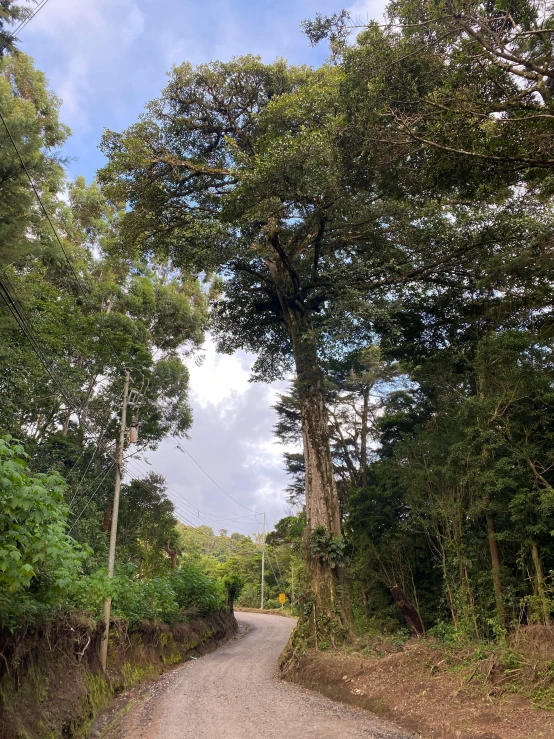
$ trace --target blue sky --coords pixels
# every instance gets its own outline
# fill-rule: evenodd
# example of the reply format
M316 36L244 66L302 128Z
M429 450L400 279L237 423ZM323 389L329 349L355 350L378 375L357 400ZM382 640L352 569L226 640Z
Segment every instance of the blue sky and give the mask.
M135 121L148 101L158 95L172 66L185 61L196 63L254 53L268 62L282 56L292 63L317 65L323 62L327 53L324 45L312 49L300 29L301 20L335 12L350 4L334 0L314 0L250 2L246 0L207 0L203 2L176 0L50 0L20 35L19 47L34 58L62 102L61 119L72 128L72 135L63 152L69 158L68 173L72 177L82 173L89 181L104 161L97 147L104 127L119 131ZM281 463L282 448L274 442L271 431L276 418L271 406L284 383L265 386L247 382L254 357L241 352L231 357L219 357L208 339L203 366L191 365L191 396L195 421L186 448L223 488L249 508L267 512L270 525L287 513L284 490L287 481ZM164 474L170 486L169 495L192 518L190 505L198 507L205 518L225 528L250 532L258 528L248 520L236 518L249 513L221 493L188 458L176 449L174 440L166 440L150 458L151 467ZM349 8L355 18L382 18L383 0L360 0ZM141 474L141 465L132 474Z

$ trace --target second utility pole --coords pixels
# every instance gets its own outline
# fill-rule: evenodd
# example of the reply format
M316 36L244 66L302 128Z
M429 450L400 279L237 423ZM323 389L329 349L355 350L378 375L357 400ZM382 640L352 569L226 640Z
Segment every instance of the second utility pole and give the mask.
M265 565L265 540L266 518L266 514L264 513L263 531L262 540L262 559L261 582L261 610L265 609L264 608L264 587Z
M294 568L291 564L291 610L294 605Z
M119 441L117 450L116 471L112 517L110 533L108 568L108 578L112 579L114 572L120 493L126 425L126 417L130 378L130 374L128 369L125 374L125 379L121 419ZM106 672L109 633L111 610L111 596L105 600L104 607L104 618L105 626L100 648L100 659L103 672Z

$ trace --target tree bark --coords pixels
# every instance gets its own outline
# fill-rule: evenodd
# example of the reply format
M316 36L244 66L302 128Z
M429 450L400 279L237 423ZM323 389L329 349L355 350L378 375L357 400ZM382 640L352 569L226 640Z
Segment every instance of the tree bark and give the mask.
M173 570L177 569L177 553L175 549L171 549L169 545L169 539L167 539L165 543L165 552L168 556L171 561L171 569Z
M168 539L165 544L165 551L168 555L170 559L172 569L176 569L177 565L177 551L170 548L170 540Z
M419 638L425 635L424 628L418 612L414 605L408 600L403 590L397 585L395 585L389 589L395 600L403 615L410 632L412 636Z
M497 615L501 625L505 626L506 619L501 573L501 567L498 546L495 533L494 522L490 513L486 513L486 517L488 540L491 559L491 568L496 604ZM485 497L485 501L488 507L490 502L488 494Z
M110 501L108 501L105 508L104 512L103 521L103 532L108 533L110 529L111 517L111 508Z
M545 625L549 625L551 621L550 606L546 592L543 573L542 564L536 542L532 540L531 545L531 551L535 572L535 579L536 591L540 601L542 620Z
M360 470L359 472L361 485L365 487L367 483L367 450L368 428L369 402L369 396L371 387L369 385L363 388L363 404L361 420L360 461Z
M72 409L68 409L66 415L62 431L62 436L66 437L67 436L69 424L72 413Z
M333 643L340 638L339 633L351 632L353 621L345 579L345 569L343 564L314 553L310 545L313 532L323 529L330 541L342 537L338 494L332 464L329 440L329 424L324 391L324 378L318 362L316 339L310 311L300 304L296 297L296 286L283 265L270 262L269 267L276 284L284 320L292 346L297 378L297 387L301 411L303 448L305 464L306 526L305 546L308 577L312 593L313 613L307 621L316 640L324 634Z

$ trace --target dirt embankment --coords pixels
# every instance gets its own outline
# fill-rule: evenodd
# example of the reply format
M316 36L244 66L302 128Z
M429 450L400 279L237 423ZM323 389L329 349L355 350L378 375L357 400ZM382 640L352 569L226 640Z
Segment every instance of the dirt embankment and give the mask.
M239 612L252 613L256 613L282 616L292 618L297 618L286 610L282 609L264 609L239 607L235 607L235 611Z
M554 737L554 711L542 708L554 709L554 654L545 654L544 643L554 650L554 630L531 626L550 633L523 635L522 651L517 652L508 647L503 653L493 652L476 656L475 652L450 650L430 641L410 642L400 651L368 657L359 653L306 651L283 669L283 676L288 680L317 691L333 699L366 709L416 733L425 739L534 739Z
M125 622L116 622L111 629L107 677L102 674L98 658L102 627L77 613L61 619L48 627L13 636L6 631L0 634L0 739L56 739L60 737L86 737L96 715L107 708L117 694L142 681L154 678L192 654L208 651L237 630L237 624L233 614L222 614L196 619L170 627L162 624L144 623L130 630Z

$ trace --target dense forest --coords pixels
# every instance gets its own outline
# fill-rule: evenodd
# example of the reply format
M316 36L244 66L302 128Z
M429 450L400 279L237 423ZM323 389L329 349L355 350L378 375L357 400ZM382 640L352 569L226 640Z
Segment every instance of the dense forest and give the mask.
M9 31L25 12L8 0L0 8L0 611L1 629L16 633L78 610L101 622L103 602L110 597L116 618L171 624L201 614L259 605L261 558L265 544L265 608L278 608L281 591L300 619L296 637L316 646L336 645L370 629L467 640L500 640L520 624L550 624L554 600L554 480L553 167L554 16L550 5L529 0L499 3L392 0L385 21L358 24L345 12L304 22L304 42L329 44L329 60L317 69L249 56L194 66L186 62L171 69L168 85L124 132L105 131L100 147L107 160L94 181L68 180L59 150L70 133L59 118L60 102ZM241 349L255 353L254 381L295 378L276 404L275 438L298 452L285 454L291 511L266 538L183 524L160 475L145 472L140 460L168 436L182 437L192 428L187 363L194 358L208 328L224 354ZM125 371L130 373L134 414L140 417L138 444L125 443L115 576L108 578L107 561Z

